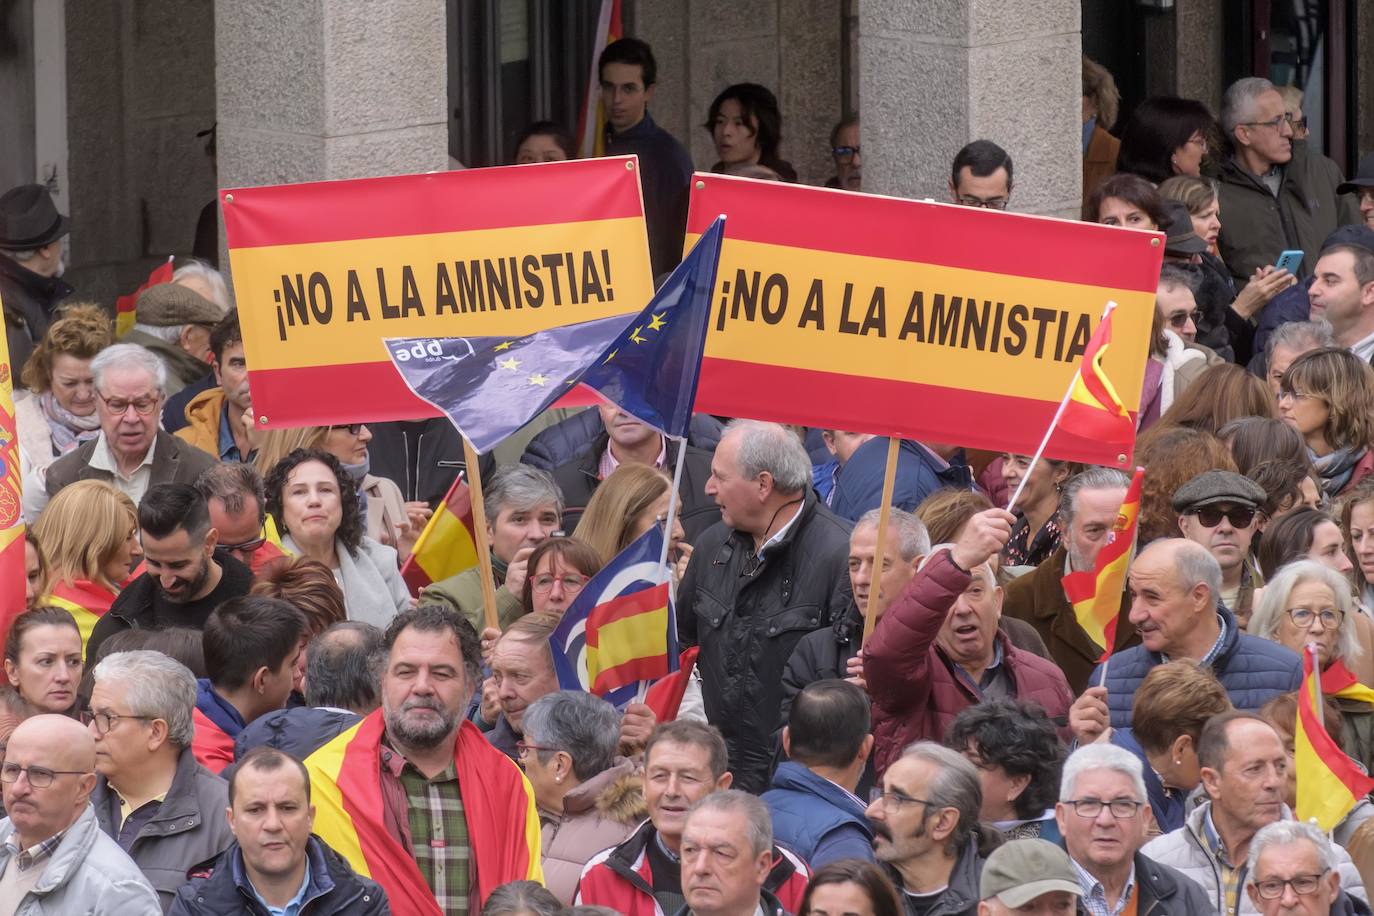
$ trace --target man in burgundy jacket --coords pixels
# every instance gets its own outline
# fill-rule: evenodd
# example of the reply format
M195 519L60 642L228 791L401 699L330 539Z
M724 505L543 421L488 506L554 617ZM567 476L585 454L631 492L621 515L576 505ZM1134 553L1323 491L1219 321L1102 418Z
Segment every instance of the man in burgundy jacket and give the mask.
M1003 596L988 562L1006 544L1015 517L1000 508L974 515L957 544L936 546L913 579L879 621L864 651L864 676L874 704L875 766L879 774L910 743L921 739L942 741L951 721L962 709L988 698L1001 697L1038 703L1062 726L1073 699L1063 673L1052 662L1014 647L997 629Z

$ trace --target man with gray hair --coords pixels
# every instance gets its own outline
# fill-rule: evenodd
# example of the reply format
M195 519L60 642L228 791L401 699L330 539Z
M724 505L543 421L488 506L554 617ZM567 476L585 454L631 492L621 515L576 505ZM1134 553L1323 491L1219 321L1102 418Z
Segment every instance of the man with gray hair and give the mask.
M1060 546L1033 570L1006 585L1003 615L1031 623L1043 640L1052 660L1059 666L1075 696L1088 686L1088 678L1106 648L1116 652L1135 644L1139 638L1128 622L1129 600L1123 590L1113 646L1100 647L1078 622L1078 618L1063 589L1062 579L1068 572L1091 572L1099 550L1111 540L1130 480L1122 471L1107 467L1091 467L1067 480L1060 497L1059 524L1063 533Z
M560 489L548 472L523 464L503 466L490 480L484 493L488 535L490 539L498 616L503 630L525 612L521 596L528 573L527 562L530 554L560 526L565 503ZM480 634L485 626L480 568L476 566L425 587L420 597L420 603L441 605L464 615Z
M1364 912L1352 903L1352 899L1342 888L1338 869L1339 859L1327 835L1313 825L1297 821L1279 821L1261 828L1251 841L1247 863L1246 891L1255 909L1264 916L1299 913L1315 916Z
M866 607L873 593L877 532L880 509L873 509L859 519L850 535L848 573L853 598L846 613L838 618L831 627L808 634L801 639L789 658L783 673L783 694L778 729L787 722L793 700L808 684L825 679L847 679L863 688L862 663L859 654ZM930 551L930 539L924 524L914 514L893 508L889 514L887 547L882 572L877 578L878 590L883 600L880 613L905 590L923 559ZM871 784L871 767L865 783Z
M1253 279L1257 273L1273 264L1283 250L1304 250L1303 273L1311 271L1321 242L1338 226L1361 221L1354 195L1338 195L1337 189L1344 179L1334 162L1308 148L1308 140L1294 140L1293 128L1281 94L1267 78L1247 77L1234 82L1224 93L1220 120L1231 153L1219 163L1218 198L1225 219L1217 242L1219 252L1239 286Z
M1243 632L1234 615L1220 601L1222 574L1218 562L1207 549L1189 539L1158 539L1141 550L1129 567L1128 582L1132 599L1129 620L1140 634L1142 644L1112 655L1108 668L1094 671L1088 688L1072 706L1069 723L1080 743L1091 743L1108 728L1129 729L1132 700L1146 674L1157 665L1178 658L1191 659L1212 670L1237 710L1255 711L1277 695L1299 689L1302 667L1299 657L1284 646Z
M304 759L379 706L379 678L385 655L384 635L376 626L360 621L344 621L331 626L310 642L303 688L306 705L289 707L271 712L250 722L235 738L234 759L240 760L254 747L265 745L285 752L298 759Z
M1152 820L1139 757L1127 750L1110 744L1101 743L1082 746L1067 758L1062 771L1060 798L1054 813L1082 890L1083 908L1092 916L1119 916L1130 905L1136 912L1170 916L1188 916L1209 911L1211 904L1203 890L1177 870L1144 857L1139 850L1147 840Z
M166 371L161 361L145 348L130 344L116 344L100 352L91 362L101 431L98 436L54 462L46 473L46 495L50 498L64 487L79 480L94 479L112 483L137 505L151 486L166 483L193 484L199 475L217 462L215 458L159 429L159 415L165 395Z
M12 188L0 197L0 290L11 366L22 367L45 334L58 304L72 295L75 289L60 279L65 269L65 243L70 227L68 218L58 212L47 188L39 183ZM19 372L13 373L17 386Z
M196 678L188 668L158 651L138 650L111 654L96 665L87 726L95 739L97 781L90 800L100 827L134 860L156 891L165 912L192 867L220 855L233 841L233 835L221 814L228 802L226 782L196 762L191 746L194 733L193 713L197 692Z
M1269 337L1265 345L1266 380L1276 400L1279 395L1282 377L1294 360L1313 349L1336 346L1334 331L1328 322L1319 319L1314 321L1295 321L1280 325Z
M820 504L811 488L811 461L796 434L778 424L736 419L728 425L714 454L705 493L721 507L722 521L701 534L677 595L679 636L684 645L700 645L698 660L707 719L720 726L727 744L736 785L755 793L765 790L772 766L773 734L782 697L781 674L797 642L808 632L830 626L848 605L847 554L850 525Z
M880 620L864 648L864 675L874 708L875 768L880 776L905 745L916 740L941 740L961 711L991 698L1035 702L1052 718L1065 716L1073 699L1062 672L1050 661L1015 647L998 628L1003 596L990 563L1008 541L1015 518L1004 509L992 508L972 516L955 544L935 546L913 579Z
M681 879L686 904L685 912L691 916L754 916L760 912L768 916L785 916L783 905L764 886L772 866L773 837L769 812L763 801L737 788L714 791L693 805L686 816L681 843Z
M883 774L881 787L866 812L874 833L875 857L902 895L904 911L910 916L935 912L950 914L973 913L980 898L980 877L984 858L997 841L995 832L979 825L982 793L978 770L958 752L928 740L909 745Z

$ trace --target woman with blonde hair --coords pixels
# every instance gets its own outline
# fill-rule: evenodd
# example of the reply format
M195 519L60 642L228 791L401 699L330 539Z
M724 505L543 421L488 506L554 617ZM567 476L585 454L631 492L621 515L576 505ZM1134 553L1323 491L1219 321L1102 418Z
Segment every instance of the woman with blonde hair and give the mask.
M577 525L574 536L595 549L604 565L655 525L666 519L672 480L664 473L647 465L626 463L617 468L596 489ZM675 518L670 539L670 557L675 558L674 572L680 577L691 554L691 545L683 543L684 532L679 518Z
M330 453L337 459L355 482L364 519L366 536L382 544L395 547L402 561L408 556L431 514L427 502L405 502L399 487L389 479L371 474L368 445L373 436L365 424L357 423L333 426L317 426L272 430L263 432L253 462L265 480L277 462L296 449L317 449Z
M84 648L96 623L109 609L141 558L136 509L129 497L107 482L84 479L65 487L52 498L33 529L47 557L49 569L49 596L41 602L68 609L76 620Z
M1374 368L1347 349L1332 347L1309 351L1294 361L1282 377L1278 404L1280 416L1302 435L1315 468L1322 478L1323 492L1333 497L1351 489L1374 470Z
M21 473L25 475L26 489L45 485L47 468L57 459L97 436L100 430L96 394L90 363L96 354L113 342L113 329L106 311L95 303L70 306L50 326L22 369L21 381L28 390L15 392L15 414L19 437ZM28 520L36 520L36 511Z

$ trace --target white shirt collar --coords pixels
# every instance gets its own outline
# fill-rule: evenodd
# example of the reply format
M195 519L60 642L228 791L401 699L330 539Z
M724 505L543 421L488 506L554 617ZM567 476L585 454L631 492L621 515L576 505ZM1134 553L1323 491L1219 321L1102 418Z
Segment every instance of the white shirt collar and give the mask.
M129 480L133 475L124 475L119 469L118 463L110 448L103 428L97 437L95 446L89 463L92 468L109 472L122 479ZM146 468L150 468L154 461L157 439L155 434L142 461L134 473Z

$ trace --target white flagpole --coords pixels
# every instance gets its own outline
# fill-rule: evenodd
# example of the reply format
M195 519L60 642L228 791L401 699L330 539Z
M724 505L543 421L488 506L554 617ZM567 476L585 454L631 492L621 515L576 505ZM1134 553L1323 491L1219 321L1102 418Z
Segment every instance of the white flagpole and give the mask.
M685 459L685 454L688 444L686 438L678 439L670 436L678 444L678 449L669 497L670 501L663 534L663 543L660 556L660 573L664 581L668 581L675 594L668 565L668 552L670 548L671 533L676 515L679 509L679 494Z
M1012 511L1050 440L1053 432L1059 422L1081 374L1082 367L1080 358L1080 363L1043 437L1011 499L1007 507L1007 511ZM1104 310L1102 321L1118 306L1114 301L1108 301Z

